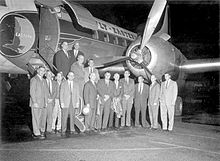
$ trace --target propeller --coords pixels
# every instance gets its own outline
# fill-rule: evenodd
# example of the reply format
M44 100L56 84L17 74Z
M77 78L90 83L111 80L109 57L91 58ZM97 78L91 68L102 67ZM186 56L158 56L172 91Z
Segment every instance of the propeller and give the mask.
M153 4L152 8L148 16L148 17L145 27L142 41L141 42L140 50L142 50L146 45L153 33L160 19L167 2L166 0L155 0Z

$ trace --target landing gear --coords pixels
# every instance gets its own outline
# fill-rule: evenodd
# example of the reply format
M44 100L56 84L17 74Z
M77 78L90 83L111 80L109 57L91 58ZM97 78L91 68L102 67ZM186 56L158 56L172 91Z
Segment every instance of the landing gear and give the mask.
M183 103L182 98L178 96L175 104L175 116L181 116L182 115L182 111Z

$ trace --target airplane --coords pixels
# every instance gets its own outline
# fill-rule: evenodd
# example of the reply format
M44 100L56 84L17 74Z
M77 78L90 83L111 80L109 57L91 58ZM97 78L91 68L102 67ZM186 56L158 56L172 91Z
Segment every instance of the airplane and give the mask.
M172 78L177 81L179 88L179 94L180 96L188 73L195 73L209 71L218 71L220 68L220 59L205 59L189 60L173 45L169 42L170 36L168 33L168 6L166 0L155 0L148 16L143 35L139 36L135 33L127 30L123 28L94 17L88 10L81 5L70 0L1 0L0 9L0 73L33 74L36 66L44 65L53 71L53 55L59 50L59 46L62 41L67 41L71 49L76 40L80 43L80 48L85 55L86 59L90 58L94 59L95 65L99 70L100 74L106 71L118 72L121 73L127 68L136 76L143 75L147 81L153 73L160 80L166 71L172 72ZM176 107L181 112L182 104L182 100L179 96L176 103ZM79 125L82 131L85 128Z

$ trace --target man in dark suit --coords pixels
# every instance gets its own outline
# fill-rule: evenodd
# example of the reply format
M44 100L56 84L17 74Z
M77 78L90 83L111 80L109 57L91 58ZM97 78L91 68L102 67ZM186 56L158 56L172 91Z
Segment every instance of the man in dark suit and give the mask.
M138 78L138 82L135 86L135 96L134 100L135 114L135 126L138 127L140 126L139 117L141 111L141 118L142 126L144 127L148 127L149 125L146 119L147 99L148 101L149 91L149 86L143 82L144 80L143 76L139 76Z
M149 115L151 126L152 129L157 129L158 127L158 116L159 102L160 90L160 86L158 82L157 84L156 77L157 76L153 75L151 77L151 83L150 87L149 92L148 107Z
M165 79L166 81L161 83L160 101L160 108L161 114L162 126L163 130L173 131L174 117L175 103L177 98L178 90L177 84L175 81L171 80L171 75L168 73L165 74ZM167 124L167 120L169 120L168 125ZM168 113L168 117L167 119L167 115Z
M75 41L72 49L70 52L71 52L71 62L70 63L72 64L76 62L77 60L78 55L84 55L84 53L78 49L80 49L80 46L79 41Z
M76 133L75 130L74 126L75 122L75 109L79 108L79 88L78 84L74 81L74 74L73 72L69 72L67 76L68 80L65 80L61 85L60 93L60 97L61 113L61 124L62 134L64 134L66 132L67 128L67 123L68 115L70 115L70 133Z
M89 76L91 73L95 73L96 74L96 78L95 82L97 83L100 78L98 70L94 67L94 60L93 59L89 59L88 62L88 67L85 68L85 82L89 81Z
M97 99L97 91L96 84L95 79L96 81L96 75L95 73L91 73L89 77L90 79L91 80L87 81L84 87L84 93L83 91L85 106L86 106L90 108L90 110L89 114L85 116L85 123L86 129L87 131L92 130L94 130L95 126L96 109Z
M105 130L106 130L109 118L111 105L111 102L113 94L113 84L111 80L110 79L111 75L110 72L106 72L105 74L105 78L99 80L97 85L98 93L100 97L101 102L100 109L100 114L98 120L98 129L100 129L102 124L102 129ZM103 114L103 118L102 116Z
M40 123L42 119L42 112L43 108L45 108L47 103L46 88L46 83L44 78L43 80L43 76L45 73L45 68L42 66L41 66L37 69L37 73L30 81L30 104L32 116L32 118L33 134L34 138L38 138L43 139L45 138L44 133L41 133L42 129L41 128Z
M61 43L61 50L59 50L59 51L55 53L54 58L54 64L57 69L57 72L63 72L63 76L64 74L65 78L70 70L72 63L71 59L71 55L68 51L68 43L64 41L64 42Z

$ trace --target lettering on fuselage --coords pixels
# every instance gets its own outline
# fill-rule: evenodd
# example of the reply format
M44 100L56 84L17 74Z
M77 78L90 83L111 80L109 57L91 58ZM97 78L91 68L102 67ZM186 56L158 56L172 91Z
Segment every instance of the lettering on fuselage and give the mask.
M137 36L136 34L129 31L116 26L110 24L100 20L96 20L98 27L98 29L103 31L106 32L122 37L133 41L135 40Z

